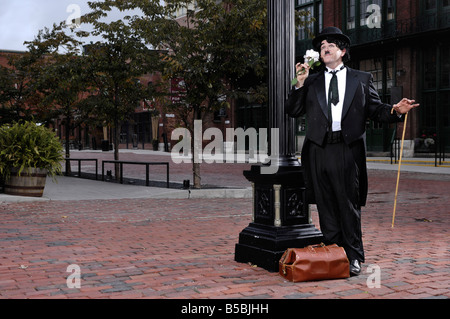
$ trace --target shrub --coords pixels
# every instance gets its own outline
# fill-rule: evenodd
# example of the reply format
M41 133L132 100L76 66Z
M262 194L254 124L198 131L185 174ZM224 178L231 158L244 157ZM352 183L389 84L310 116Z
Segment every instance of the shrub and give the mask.
M39 168L48 170L48 175L53 178L57 175L61 174L61 163L64 159L63 154L63 148L57 136L49 129L32 122L20 122L22 123L6 124L0 127L0 173L6 181L9 179L12 168L18 169L19 176L25 170L32 168Z

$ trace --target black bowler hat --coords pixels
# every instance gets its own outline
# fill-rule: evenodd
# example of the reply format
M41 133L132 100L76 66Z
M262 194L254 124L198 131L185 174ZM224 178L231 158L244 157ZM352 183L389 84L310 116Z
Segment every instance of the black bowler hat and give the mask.
M320 34L313 39L312 43L315 48L318 48L322 42L324 40L328 37L331 37L339 39L349 44L350 46L351 42L351 41L349 37L344 34L343 33L339 28L335 27L325 27L320 33Z

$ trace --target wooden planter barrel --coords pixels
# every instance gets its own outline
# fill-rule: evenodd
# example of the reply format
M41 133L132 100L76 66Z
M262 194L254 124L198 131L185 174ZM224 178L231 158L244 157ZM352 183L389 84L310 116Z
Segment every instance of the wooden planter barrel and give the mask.
M21 196L38 197L42 197L44 190L46 181L47 171L46 169L34 168L29 169L24 169L19 176L17 169L12 169L9 180L5 181L4 190L5 194Z

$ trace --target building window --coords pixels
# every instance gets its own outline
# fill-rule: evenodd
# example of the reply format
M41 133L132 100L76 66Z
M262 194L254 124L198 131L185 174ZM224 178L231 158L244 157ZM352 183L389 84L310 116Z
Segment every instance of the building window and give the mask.
M450 46L447 44L442 47L442 52L441 57L442 55L441 74L441 81L440 83L442 88L450 88Z
M446 128L450 127L450 92L446 91L444 92L442 92L442 96L441 100L442 106L442 125L445 129Z
M374 86L377 90L380 97L382 101L386 103L390 103L391 89L394 85L394 56L386 56L384 57L378 57L369 59L361 60L359 64L359 69L367 72L371 73L373 77L373 82ZM383 127L383 124L375 122L371 122L371 127L375 129Z
M430 89L434 89L436 88L437 80L436 82L437 62L436 49L434 48L426 48L428 49L424 49L424 65L423 63L424 71L424 89L426 90Z
M394 71L394 60L393 56L389 56L385 57L379 57L363 60L360 61L359 69L367 72L371 73L373 77L373 83L383 101L388 103L391 89L394 85L394 79L393 75Z
M427 13L431 13L429 12L436 13L437 11L442 14L442 10L446 10L450 9L450 0L437 1L435 0L425 0L421 2L421 10L426 12Z
M347 3L347 29L354 29L356 25L355 23L356 15L356 0L348 0Z
M394 5L395 0L388 0L387 3L387 20L390 21L395 19L395 3Z
M197 9L197 3L195 2L196 3L191 3L186 6L180 6L180 7L176 9L176 14L175 12L176 18L180 18L181 17L186 16L189 10L196 11Z
M450 26L450 17L449 19L450 11L450 0L439 1L425 0L420 2L421 6L421 18L422 28L426 28L422 31L426 31L438 28L446 28Z
M382 59L380 58L376 58L372 59L362 60L360 63L360 70L368 72L372 74L373 78L373 83L378 92L378 93L382 93L383 83L383 78Z
M298 40L305 40L310 39L322 29L323 23L323 15L322 0L296 0L296 10L299 12L305 12L305 17L304 15L303 20L306 24L306 28L299 28L298 33Z
M423 105L425 106L422 111L423 116L422 125L423 129L423 133L427 132L428 130L431 131L435 130L436 126L436 94L435 92L431 92L429 93L424 93L423 98Z
M446 43L438 45L424 48L422 52L422 92L420 112L421 134L428 137L435 134L448 141L450 122L450 104L449 100L450 96L450 45Z
M180 7L176 9L175 15L176 19L186 16L189 11L193 11L196 12L199 10L199 6L196 0L191 3L189 3L185 6L180 6ZM216 0L215 4L216 3L217 4L221 2L221 0Z
M436 9L436 0L426 0L425 3L425 10L432 10Z

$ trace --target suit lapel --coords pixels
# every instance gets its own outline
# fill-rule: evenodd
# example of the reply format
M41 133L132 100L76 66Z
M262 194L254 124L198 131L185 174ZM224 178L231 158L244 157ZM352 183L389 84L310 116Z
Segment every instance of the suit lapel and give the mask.
M353 100L359 82L357 77L357 73L352 70L351 68L347 68L346 90L344 101L342 114L342 118L344 118L348 111Z
M348 111L352 102L357 88L359 84L359 82L356 71L355 73L351 68L347 68L346 91L343 106L342 118L344 118ZM325 81L325 77L322 71L317 77L317 78L313 85L314 89L315 89L318 102L326 118L328 119L328 109L325 90L326 90Z
M325 89L326 91L325 81L325 77L323 72L322 72L318 75L317 79L314 84L314 88L316 92L317 99L322 110L327 119L328 119L328 108L326 98Z

